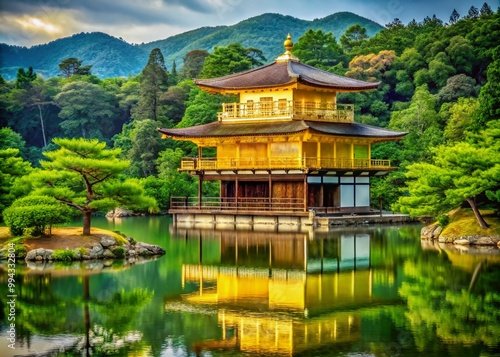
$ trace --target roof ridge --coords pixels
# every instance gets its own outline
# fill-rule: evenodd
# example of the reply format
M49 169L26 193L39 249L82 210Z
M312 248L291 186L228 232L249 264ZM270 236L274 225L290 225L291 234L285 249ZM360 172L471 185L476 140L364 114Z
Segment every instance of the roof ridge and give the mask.
M200 81L223 80L243 75L260 69L265 68L274 64L278 62L274 61L267 64L257 67L253 68L240 72L234 73L227 75L219 77L209 78L194 79L195 84L198 84L199 80Z

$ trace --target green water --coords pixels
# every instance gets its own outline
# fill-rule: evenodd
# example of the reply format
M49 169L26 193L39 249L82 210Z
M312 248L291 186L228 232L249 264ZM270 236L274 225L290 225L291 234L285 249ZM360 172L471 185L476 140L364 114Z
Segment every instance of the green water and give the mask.
M174 228L169 217L135 217L113 222L100 217L93 220L93 226L120 231L138 240L162 246L168 253L159 259L129 265L119 262L92 265L92 270L84 270L75 265L44 269L17 263L16 284L16 338L15 351L8 347L7 275L3 264L0 282L0 298L2 303L0 356L22 355L67 356L433 356L499 356L500 340L500 259L497 250L492 253L459 251L444 247L422 245L419 238L420 226L382 226L338 229L328 232L308 232L245 231Z

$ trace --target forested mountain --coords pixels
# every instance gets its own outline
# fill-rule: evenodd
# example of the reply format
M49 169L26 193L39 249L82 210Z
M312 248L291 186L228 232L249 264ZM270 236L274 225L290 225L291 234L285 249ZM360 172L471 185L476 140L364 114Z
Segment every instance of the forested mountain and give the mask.
M47 44L34 46L30 48L0 44L0 74L7 79L15 78L17 71L19 67L32 67L38 73L46 78L58 75L59 71L58 64L65 59L75 57L87 65L92 65L92 73L101 78L121 76L126 76L130 74L137 74L141 69L147 56L143 50L124 41L103 33L82 33L53 41Z
M216 46L226 46L232 43L239 43L246 47L259 48L270 62L283 51L282 43L289 31L296 40L309 29L331 32L338 40L348 27L354 24L358 24L366 28L369 36L373 35L383 28L379 24L349 12L341 12L319 19L308 21L278 14L265 14L248 19L231 26L204 27L160 40L140 45L132 45L122 40L103 33L82 33L56 40L46 44L34 46L30 48L0 44L0 74L6 79L14 79L19 67L33 67L35 72L47 78L55 76L59 73L58 63L69 57L76 57L86 65L92 65L92 73L101 78L106 78L139 74L153 48L160 48L164 56L166 65L170 70L174 60L179 68L186 53L195 49L211 51Z
M182 62L182 57L191 50L202 49L210 51L216 46L226 46L232 43L239 43L245 47L252 47L260 49L269 62L273 60L283 52L283 42L289 32L293 39L299 39L308 29L321 30L326 33L331 32L337 41L350 25L358 24L367 29L367 35L372 36L382 29L380 25L372 21L349 12L339 12L320 19L308 21L278 14L265 14L250 18L232 26L213 28L203 28L139 46L148 52L155 47L160 48L165 57L167 68L175 60L178 65Z

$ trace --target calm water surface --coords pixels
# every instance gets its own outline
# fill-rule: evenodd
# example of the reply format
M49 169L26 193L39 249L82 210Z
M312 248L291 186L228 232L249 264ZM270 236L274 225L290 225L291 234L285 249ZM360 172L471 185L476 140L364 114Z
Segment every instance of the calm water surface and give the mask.
M128 266L122 262L92 265L92 270L80 270L76 264L45 269L18 264L16 284L16 350L7 348L7 286L5 268L2 266L0 297L2 303L0 356L107 356L441 356L498 356L500 351L500 259L498 255L476 254L434 246L422 246L419 237L420 226L378 226L338 229L328 232L269 232L174 228L168 217L137 217L114 221L98 218L93 220L93 226L121 231L137 240L160 245L168 252L161 258Z

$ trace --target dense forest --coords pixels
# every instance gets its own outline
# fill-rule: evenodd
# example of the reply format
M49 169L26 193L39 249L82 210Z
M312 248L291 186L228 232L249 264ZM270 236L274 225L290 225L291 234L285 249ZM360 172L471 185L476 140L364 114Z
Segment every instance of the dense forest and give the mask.
M486 2L481 9L471 7L467 15L454 12L444 21L434 16L404 24L396 19L371 38L363 26L353 24L337 39L331 32L309 30L295 40L293 52L303 62L331 72L366 81L380 81L379 90L338 95L338 103L354 103L357 122L410 132L402 141L379 144L373 149L372 158L391 160L399 169L382 178L372 180L372 203L382 201L385 208L408 212L415 216L437 216L466 202L472 207L494 207L498 212L500 197L500 10L492 10ZM233 43L212 50L192 49L184 55L182 67L167 69L161 48L152 48L140 75L101 79L93 74L91 65L77 58L69 58L59 63L59 77L42 78L31 68L18 68L16 79L7 81L0 77L0 212L27 193L18 179L38 170L45 153L58 149L53 138L94 138L106 143L110 149L119 149L119 158L130 162L122 178L132 178L144 188L146 193L156 198L160 211L168 208L170 196L196 195L196 179L177 171L182 157L197 155L192 144L161 139L156 129L160 127L183 127L215 121L222 102L236 101L234 97L210 94L195 87L192 78L208 78L237 72L261 65L274 59L265 57L261 49ZM218 187L204 186L207 195L218 195Z

